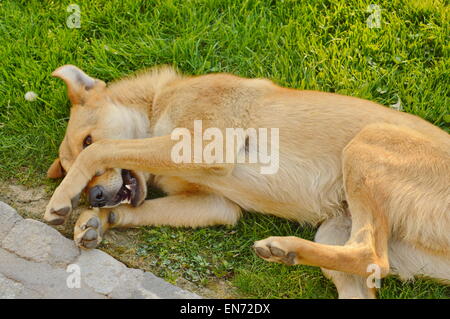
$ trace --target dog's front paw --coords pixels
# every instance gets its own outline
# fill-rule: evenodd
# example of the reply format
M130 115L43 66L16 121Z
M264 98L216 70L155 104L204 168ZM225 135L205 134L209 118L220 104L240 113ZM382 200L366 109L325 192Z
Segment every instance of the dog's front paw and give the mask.
M268 261L282 263L288 265L293 265L298 264L297 259L297 253L292 249L290 249L289 244L285 242L287 240L286 237L269 237L269 238L255 242L253 248L256 254L260 257Z
M103 230L102 221L95 211L85 211L80 217L76 223L74 231L74 240L77 246L87 249L92 249L98 246L102 240Z
M64 223L70 214L72 210L78 203L80 196L79 194L73 198L68 198L65 196L60 196L57 190L52 197L46 209L44 216L44 220L48 222L49 224L54 225L60 225Z
M116 226L119 219L119 213L106 209L99 209L95 208L93 209L88 209L81 213L75 225L74 234L74 240L77 245L78 246L85 249L92 249L97 247L101 242L104 234L107 230Z

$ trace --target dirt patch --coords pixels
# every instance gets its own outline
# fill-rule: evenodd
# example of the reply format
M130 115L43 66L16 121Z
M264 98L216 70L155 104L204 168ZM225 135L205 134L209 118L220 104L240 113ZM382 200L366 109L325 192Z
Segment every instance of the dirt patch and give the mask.
M0 199L16 209L21 211L22 216L28 218L38 219L42 219L43 212L45 208L48 197L44 186L40 187L34 188L29 189L23 186L17 185L4 185L0 184Z
M46 206L50 198L45 186L41 186L33 188L28 188L24 186L20 185L0 183L0 200L6 203L15 209L23 217L38 220L44 223L43 217ZM65 236L72 239L73 237L73 229L77 218L82 210L82 208L75 209L68 221L64 225L54 227Z
M6 203L15 209L23 217L37 220L44 222L43 217L46 206L50 198L50 192L47 191L46 186L41 186L33 188L28 188L21 185L9 184L0 182L0 200ZM103 241L99 248L125 264L129 267L136 268L151 272L156 270L150 266L151 262L148 258L144 258L139 256L136 251L139 244L138 240L140 229L115 229L107 232L104 236ZM227 282L219 280L209 282L207 287L199 286L185 279L180 277L173 283L182 288L196 293L206 298L232 298L239 297L236 292L235 288ZM82 205L74 210L69 218L63 226L53 226L67 238L73 239L73 229L80 213L86 208Z

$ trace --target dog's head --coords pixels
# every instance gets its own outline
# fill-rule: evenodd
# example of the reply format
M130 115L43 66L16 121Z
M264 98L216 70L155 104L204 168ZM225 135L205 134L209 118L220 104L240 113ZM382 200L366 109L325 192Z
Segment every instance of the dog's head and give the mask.
M68 172L82 150L98 140L105 139L126 139L143 138L146 130L146 115L143 120L141 115L135 110L117 102L103 81L92 78L76 67L71 65L65 65L54 71L52 75L61 79L66 83L68 95L71 102L70 116L65 136L59 148L59 156L50 167L47 174L49 178L61 178ZM102 175L94 177L87 186L86 190L90 204L95 207L113 207L123 203L128 203L134 206L140 205L145 199L147 191L147 180L150 174L116 168L105 171Z

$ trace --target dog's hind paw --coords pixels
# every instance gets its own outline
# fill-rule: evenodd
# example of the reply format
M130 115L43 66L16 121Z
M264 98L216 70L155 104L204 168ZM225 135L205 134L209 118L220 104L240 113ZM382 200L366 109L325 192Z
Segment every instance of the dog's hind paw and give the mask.
M293 265L298 264L297 259L297 254L294 250L290 249L288 244L284 242L286 239L286 237L269 237L269 238L255 242L253 246L254 252L260 257L268 261L282 263L288 265Z

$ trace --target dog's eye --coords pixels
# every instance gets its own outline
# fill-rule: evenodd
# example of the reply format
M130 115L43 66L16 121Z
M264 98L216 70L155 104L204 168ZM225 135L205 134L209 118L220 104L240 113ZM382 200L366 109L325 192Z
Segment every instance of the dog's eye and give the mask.
M89 134L84 140L83 143L83 149L92 144L92 138Z

